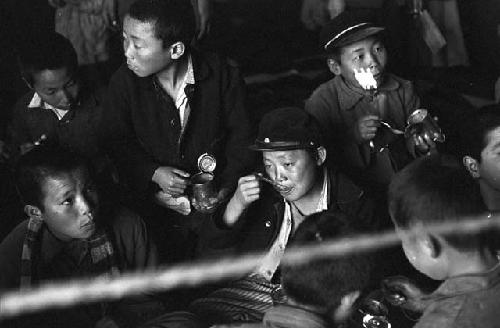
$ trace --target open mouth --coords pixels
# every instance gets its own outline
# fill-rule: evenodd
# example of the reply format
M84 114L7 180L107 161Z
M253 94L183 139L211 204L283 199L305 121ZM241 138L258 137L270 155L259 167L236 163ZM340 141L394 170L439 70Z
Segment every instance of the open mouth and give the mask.
M277 191L283 196L287 195L291 193L293 189L293 187L290 187L282 185L276 184L274 187L276 191Z

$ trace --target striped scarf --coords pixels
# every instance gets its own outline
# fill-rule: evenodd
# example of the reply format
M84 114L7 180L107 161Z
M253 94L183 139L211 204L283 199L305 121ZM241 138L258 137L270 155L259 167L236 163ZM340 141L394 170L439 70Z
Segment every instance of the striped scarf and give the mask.
M92 272L99 273L105 272L110 275L113 276L119 273L112 244L110 242L104 229L97 229L92 236L87 239L89 247L92 264ZM28 223L27 230L23 244L22 255L20 285L21 289L25 289L32 286L32 278L34 258L41 246L40 242L43 224L43 220L31 217Z

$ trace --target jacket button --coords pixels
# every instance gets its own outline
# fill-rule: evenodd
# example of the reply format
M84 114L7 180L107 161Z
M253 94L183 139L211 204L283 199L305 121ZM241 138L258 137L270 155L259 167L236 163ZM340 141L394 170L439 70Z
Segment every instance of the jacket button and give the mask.
M265 223L265 225L267 228L271 227L271 221L269 220L268 219Z
M172 127L175 126L175 122L173 118L170 122L170 123Z

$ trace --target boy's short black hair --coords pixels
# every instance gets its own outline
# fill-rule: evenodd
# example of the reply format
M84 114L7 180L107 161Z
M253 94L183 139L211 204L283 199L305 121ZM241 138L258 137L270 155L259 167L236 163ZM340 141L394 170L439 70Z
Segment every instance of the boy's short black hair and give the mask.
M283 288L288 296L303 304L324 307L331 313L338 307L343 296L352 292L365 290L374 279L374 268L375 260L372 254L360 253L338 258L326 258L296 265L290 264L283 264L281 268ZM356 232L349 222L353 222L345 214L338 212L332 212L324 211L310 216L299 226L291 242L291 246L298 246L311 245L337 238L346 237Z
M131 5L128 12L129 16L142 22L148 22L154 25L154 32L156 37L163 41L163 47L165 48L176 42L182 42L188 48L195 35L195 30L196 26L193 8L190 0L138 0Z
M461 128L462 132L461 136L462 142L461 146L459 148L461 152L460 155L462 159L465 156L470 156L480 162L481 160L481 153L488 144L487 136L489 132L500 126L500 104L496 104L485 106L477 110L470 111L462 123L463 127Z
M448 222L459 222L464 219L483 214L487 212L477 183L456 158L448 155L435 154L417 159L395 175L389 186L389 212L396 227L403 229L409 229L419 224L430 225ZM461 250L475 249L482 240L481 234L461 234L447 234L442 236L451 246Z
M78 63L76 51L70 41L60 34L54 32L52 33L40 33L40 35L34 35L18 49L18 60L21 76L30 87L34 84L33 75L44 70L51 70L67 68L70 73L75 73L78 68Z
M78 154L72 152L62 148L50 146L38 146L22 156L17 163L15 172L16 180L16 186L19 194L24 205L31 205L39 207L43 210L43 186L46 179L64 173L71 172L78 168L84 167L88 167L86 160Z

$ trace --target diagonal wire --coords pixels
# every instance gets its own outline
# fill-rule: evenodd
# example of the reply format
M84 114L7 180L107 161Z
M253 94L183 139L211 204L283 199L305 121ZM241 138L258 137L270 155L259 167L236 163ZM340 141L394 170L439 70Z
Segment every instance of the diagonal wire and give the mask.
M264 253L255 253L236 257L225 258L213 261L201 261L137 273L129 273L116 277L106 277L78 280L47 284L28 290L16 291L0 294L0 319L47 309L66 307L86 302L109 300L146 293L165 291L183 287L193 287L226 279L241 276L250 272L259 264ZM288 249L281 262L285 264L302 264L313 260L346 256L357 252L372 251L396 244L399 240L394 230L376 233L356 235L324 242L310 246ZM455 222L448 222L437 225L426 226L425 230L441 234L477 233L487 229L500 228L500 215L493 216L489 214L478 217L472 217Z

